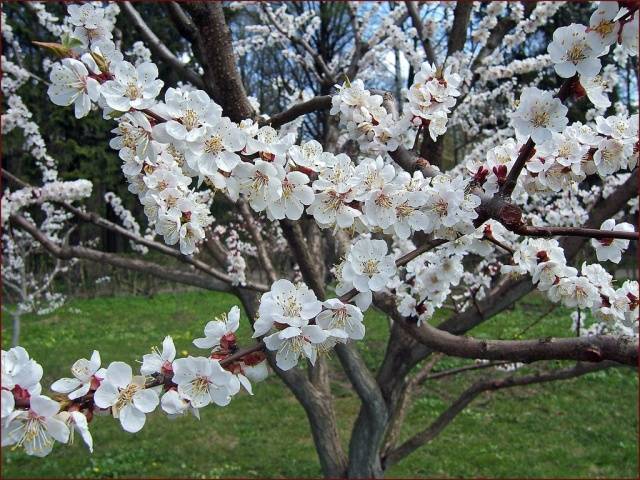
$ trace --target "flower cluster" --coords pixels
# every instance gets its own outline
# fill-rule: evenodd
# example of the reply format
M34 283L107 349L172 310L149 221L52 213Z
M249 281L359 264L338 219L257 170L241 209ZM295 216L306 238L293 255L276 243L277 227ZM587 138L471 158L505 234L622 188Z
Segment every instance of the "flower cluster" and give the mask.
M336 343L343 343L350 339L362 339L364 335L363 315L357 307L346 304L337 299L330 299L323 303L319 301L314 293L303 283L294 284L283 278L272 285L270 291L262 295L258 317L254 325L254 337L260 337L274 329L278 330L264 338L265 347L276 352L276 364L281 369L288 370L296 366L301 356L306 357L314 365L319 352L324 353L332 349Z
M346 129L350 138L358 142L360 148L367 152L375 152L382 153L396 150L404 141L402 137L406 134L410 124L406 116L399 120L394 118L393 114L387 111L383 103L383 96L378 94L372 95L370 91L365 88L362 80L355 80L351 82L347 81L342 85L335 85L338 91L336 95L332 96L332 107L330 111L332 115L339 114L341 123Z
M437 67L428 63L424 63L416 75L407 95L409 103L409 109L413 117L412 121L414 125L419 125L427 126L431 137L435 141L437 137L445 133L449 111L456 104L456 99L461 93L458 89L462 81L461 77L457 74L452 72L451 66L443 67Z
M638 152L634 149L638 133L638 114L628 117L619 115L607 117L597 117L595 128L577 122L565 128L562 133L553 133L550 138L537 148L534 158L526 164L526 174L522 180L523 188L532 193L557 192L568 189L584 180L587 175L597 174L603 178L625 169L632 170L638 162Z
M68 203L87 198L91 195L92 187L92 183L84 179L79 180L62 182L57 181L47 183L41 187L28 187L8 193L2 196L2 225L6 223L11 215L31 205L49 202L63 202Z
M45 456L51 452L55 442L72 443L75 431L79 434L89 449L93 452L93 440L87 425L97 413L109 413L118 420L125 431L134 433L140 431L146 423L146 416L159 406L170 417L190 412L199 419L199 409L211 404L225 407L239 391L241 385L252 394L251 381L257 382L267 378L266 356L258 349L249 349L246 354L237 355L238 347L235 332L239 326L240 310L234 306L228 314L207 324L204 338L193 340L196 347L211 351L209 356L176 358L176 351L172 338L168 336L163 341L162 350L156 349L143 357L139 375L135 375L130 365L120 361L111 362L106 368L101 368L101 358L98 351L93 351L90 359L83 358L76 361L71 368L72 377L59 379L52 384L53 398L41 395L43 369L21 346L2 352L2 446L16 445L24 448L28 455Z
M589 309L594 316L608 326L611 331L624 331L637 326L638 310L638 282L627 281L617 290L613 289L612 276L600 265L583 263L580 271L567 265L563 250L556 240L536 239L526 239L515 248L513 258L515 265L502 267L503 273L514 274L530 274L538 289L545 292L550 300L570 308ZM607 240L601 244L607 249L601 251L600 256L610 255L619 257L621 251L625 246L619 240L614 243ZM621 229L627 230L631 225L621 223Z
M460 176L438 175L426 180L420 171L410 175L405 172L399 172L381 157L363 159L356 167L345 154L336 155L323 154L324 166L319 168L317 180L312 183L316 193L314 201L307 210L321 227L331 227L348 228L354 226L362 231L383 231L406 240L415 230L434 234L442 238L449 238L457 232L466 233L473 229L472 222L477 216L474 209L479 205L478 197L466 191L465 180Z
M41 394L42 387L40 383L43 373L42 367L34 360L29 358L27 351L21 347L15 347L7 351L2 350L2 377L1 381L2 391L2 447L15 444L22 446L27 454L42 457L50 453L56 440L63 443L67 442L70 436L70 430L68 424L59 413L60 405L50 398ZM27 410L22 406L26 403L30 406Z
M492 250L485 240L487 231L493 237L504 241L500 234L508 233L498 222L489 222L482 227L451 242L441 245L432 251L421 255L410 261L406 266L403 272L399 272L388 284L395 292L398 311L402 316L415 320L419 325L430 318L438 308L442 307L448 298L456 298L452 294L454 288L463 282L477 284L473 289L469 288L460 299L463 304L467 293L474 297L481 297L484 285L479 275L473 275L469 272L465 272L463 265L463 258L472 252L485 257L489 257ZM400 251L407 251L413 247L409 245L398 245ZM464 275L469 275L472 277L465 280Z

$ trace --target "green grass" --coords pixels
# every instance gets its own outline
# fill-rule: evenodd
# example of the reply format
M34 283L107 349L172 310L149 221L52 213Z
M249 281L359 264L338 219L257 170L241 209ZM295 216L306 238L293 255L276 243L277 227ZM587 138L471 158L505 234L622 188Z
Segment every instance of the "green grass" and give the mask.
M387 472L389 477L415 476L488 477L635 477L637 472L637 373L629 369L616 369L568 381L507 390L484 395L474 401L438 438ZM203 408L201 421L189 416L170 421L160 411L149 415L146 427L135 435L122 431L118 422L108 417L96 417L91 426L96 451L92 456L78 440L73 446L56 446L53 453L44 459L32 458L6 447L2 453L2 477L13 477L262 477L317 476L321 474L303 409L275 376L254 387L255 396L240 395L226 408ZM159 345L166 334L173 335L179 353L199 354L190 341L201 334L204 323L236 303L234 297L224 294L192 292L176 294L159 294L152 298L123 297L73 301L49 316L24 318L22 345L45 367L44 390L57 378L69 375L69 367L79 356L88 358L93 348L100 349L104 365L119 359L133 364L154 345ZM485 371L429 382L419 394L407 418L403 439L427 425L474 379L491 373ZM492 319L474 331L478 337L513 338L548 308L535 297L527 297L517 308ZM344 377L334 368L334 390L340 429L346 449L350 429L358 408L358 401ZM372 311L367 316L367 338L359 346L368 364L376 365L384 352L387 322L382 316ZM525 337L567 335L570 322L565 311L557 310L526 332ZM470 362L446 358L435 367L437 371ZM239 336L245 344L249 342L248 322L244 322ZM8 348L10 325L3 327L3 348Z

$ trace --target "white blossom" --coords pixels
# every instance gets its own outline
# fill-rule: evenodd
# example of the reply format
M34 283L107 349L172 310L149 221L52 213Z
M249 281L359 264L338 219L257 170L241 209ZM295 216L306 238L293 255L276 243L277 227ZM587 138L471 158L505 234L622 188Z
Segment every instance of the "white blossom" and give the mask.
M70 369L75 378L63 378L55 382L51 385L51 389L56 392L68 394L69 399L73 400L87 394L93 385L94 390L106 373L105 369L100 368L101 362L99 351L94 350L90 360L83 358L76 361Z
M109 107L115 110L125 112L133 108L139 110L152 107L164 83L162 80L157 79L158 74L158 70L156 65L152 63L142 63L136 67L127 61L121 61L114 67L113 79L106 82L102 85L101 93Z
M112 417L119 419L123 429L128 432L135 433L142 429L146 420L146 414L152 412L159 403L158 395L154 390L145 388L145 378L141 376L133 376L131 367L123 362L112 362L107 369L104 379L94 394L94 401L96 406L104 409L111 408Z
M2 446L15 445L22 446L27 454L42 457L50 453L56 440L62 443L67 443L69 436L69 429L66 424L55 416L60 408L60 404L45 396L35 395L30 398L30 405L29 410L17 410L11 413L3 423L2 432Z
M592 14L589 21L589 26L587 34L587 41L595 51L600 51L617 41L617 37L619 30L619 25L616 20L619 10L617 2L603 1L598 3L598 8Z
M54 104L62 106L74 105L75 118L81 118L85 116L89 113L92 101L97 101L100 93L100 86L97 80L89 76L89 72L84 64L77 60L70 58L64 58L60 63L56 63L51 70L50 77L51 83L47 91L49 97Z
M361 340L365 334L365 328L363 322L363 315L359 308L350 304L344 304L339 300L334 298L323 302L324 309L316 316L316 324L325 330L340 329L345 331L349 338L356 340Z
M559 99L554 98L552 94L534 87L528 87L523 90L518 108L511 116L512 122L517 132L524 137L530 136L533 141L537 144L542 143L550 139L553 132L560 133L562 129L568 122L566 115L567 111L567 107L563 105Z
M313 190L309 185L309 177L305 174L299 171L292 171L287 173L282 181L282 196L277 200L268 205L268 214L275 219L282 219L287 218L291 220L300 220L305 206L311 205L314 200L314 195Z
M303 327L320 312L322 305L317 299L316 294L303 283L294 284L287 279L280 279L273 283L269 292L262 295L258 314L258 318L254 324L254 338L267 333L276 323L297 327Z
M250 205L255 211L259 212L265 210L269 204L278 200L282 195L282 179L285 175L282 166L261 160L255 160L255 163L241 162L234 169L232 175L238 181L240 192L247 197Z
M388 248L386 242L379 240L359 239L352 247L347 255L345 265L342 272L344 279L353 283L354 287L361 292L374 291L379 291L383 289L390 278L396 271L395 262L392 255L387 255Z
M84 46L104 40L110 40L112 37L111 29L113 28L105 17L105 9L97 7L91 3L85 3L80 5L70 4L67 9L69 22L76 27L73 31L73 37L81 41Z
M93 439L89 430L87 418L83 413L76 411L61 411L56 416L56 418L64 422L69 430L69 444L72 444L74 440L74 433L77 432L81 437L83 441L87 446L90 452L93 453Z
M181 358L174 361L173 366L174 373L173 380L178 386L178 393L190 402L194 408L201 408L213 403L219 406L226 406L231 400L232 396L238 392L240 384L235 376L221 367L218 361L210 358L189 356L188 358Z
M617 264L621 261L621 255L627 248L629 244L629 240L610 238L591 239L591 246L595 249L597 258L599 262L610 261ZM603 222L599 230L605 230L625 232L634 232L634 226L625 222L616 224L615 219L608 219Z
M267 348L272 351L277 350L276 357L276 363L279 368L283 370L288 370L296 366L301 355L309 359L313 365L317 357L317 345L323 342L329 337L329 333L322 329L316 325L305 325L300 328L298 327L290 326L269 336L265 337L264 341Z
M239 328L240 310L236 305L227 314L223 314L220 318L209 322L205 325L204 332L205 337L195 339L192 343L197 347L203 349L211 349L220 345L221 339L227 334L235 332Z
M595 77L600 71L601 67L601 63L598 57L605 53L601 48L594 48L594 43L588 41L586 27L579 24L571 24L570 26L557 28L553 35L553 40L548 47L548 51L553 62L557 74L564 78L569 78L578 73L582 76L590 78Z
M166 336L163 341L161 353L155 346L152 350L152 354L144 354L140 371L142 375L151 375L157 373L164 373L171 370L171 365L176 355L175 345L171 336Z

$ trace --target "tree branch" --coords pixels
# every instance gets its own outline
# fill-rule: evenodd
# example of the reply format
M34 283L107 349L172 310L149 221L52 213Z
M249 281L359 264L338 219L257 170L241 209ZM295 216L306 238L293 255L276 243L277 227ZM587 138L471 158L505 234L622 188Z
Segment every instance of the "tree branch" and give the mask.
M161 265L151 262L104 252L84 247L59 246L50 240L34 225L19 215L12 215L10 219L11 223L26 231L46 249L49 253L58 258L64 259L77 258L110 265L120 268L137 271L175 282L182 283L210 290L227 292L231 290L230 285L226 283L213 278L182 270L169 268L165 265Z
M417 2L407 0L405 3L407 10L412 20L412 24L416 29L420 40L424 48L427 60L431 64L436 64L436 57L430 40L426 34L425 29L416 4Z
M464 358L508 361L527 363L542 360L573 360L595 362L610 360L632 366L638 365L638 344L632 337L622 336L598 335L573 338L550 338L530 340L487 340L458 336L435 327L425 322L419 327L400 315L395 306L393 296L378 293L375 303L380 307L420 342L431 349L453 356Z
M429 380L432 380L444 378L468 371L480 370L508 364L513 362L500 361L496 362L491 362L467 365L462 367L439 371L438 372L430 373L422 378L421 379L420 383L423 383Z
M454 19L449 36L448 43L447 56L450 56L454 53L463 49L467 36L467 30L469 26L473 2L469 1L460 1L456 3L454 11Z
M189 16L184 11L178 2L174 1L171 1L164 4L172 21L183 37L190 41L192 44L196 42L198 33L196 28Z
M119 3L133 24L138 30L155 55L172 68L176 70L188 81L196 87L202 89L204 88L204 83L201 76L187 66L174 55L150 28L132 4L128 1Z
M384 446L381 453L381 457L386 457L396 446L400 436L405 417L409 410L413 396L417 387L423 383L437 363L444 355L439 353L430 358L420 370L417 374L412 377L406 382L396 406L393 410L393 414L389 420L385 437Z
M639 240L639 232L616 231L576 227L538 227L525 225L512 230L513 232L523 236L540 237L565 236L593 238L600 239L614 239L612 238L631 240Z
M201 62L205 71L205 78L207 89L217 103L222 107L225 114L233 121L238 122L244 119L253 117L253 110L248 100L236 62L230 30L225 20L222 2L190 2L181 4L189 13L198 31L197 46L202 58Z
M112 231L136 243L150 248L177 259L184 263L191 265L197 269L217 279L228 283L232 283L232 279L228 275L193 257L182 254L180 251L162 243L147 239L132 232L114 223L107 220L95 213L91 212L86 212L66 202L54 202L62 207L84 222L91 223L101 228ZM2 175L24 188L31 186L2 168ZM247 282L246 288L264 292L269 290L268 286L260 283L252 282Z
M520 376L513 376L501 379L488 380L477 382L462 393L459 398L448 407L431 425L412 437L388 455L384 460L385 469L392 466L417 449L433 440L450 423L478 396L484 392L508 388L575 378L590 373L612 367L616 365L608 361L598 364L578 364L573 367L545 373L538 372L532 375Z
M267 119L260 119L260 125L270 125L274 128L278 128L294 120L303 115L317 111L329 109L331 108L331 95L325 95L321 96L317 96L307 101L296 104L287 110L274 115Z

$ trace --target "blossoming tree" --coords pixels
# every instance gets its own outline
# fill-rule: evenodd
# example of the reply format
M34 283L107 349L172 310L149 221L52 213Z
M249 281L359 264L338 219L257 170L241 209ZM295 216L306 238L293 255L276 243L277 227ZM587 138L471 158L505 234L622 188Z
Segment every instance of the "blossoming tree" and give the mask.
M638 115L610 97L616 93L617 70L637 55L638 3L608 1L594 6L587 23L557 27L543 53L524 59L513 56L514 48L530 38L563 6L558 3L403 3L387 12L382 4L322 4L318 7L244 3L169 3L164 6L187 49L180 55L169 50L132 3L71 5L61 21L36 2L27 6L55 39L31 39L52 53L47 84L46 95L56 105L72 108L77 118L98 114L113 125L111 145L122 166L123 179L144 208L149 229L146 235L116 196L107 196L123 225L108 221L80 205L92 189L87 179L63 182L45 176L36 196L6 189L2 198L2 223L22 231L56 257L101 262L186 284L235 294L250 320L254 339L238 339L239 307L204 325L204 336L193 341L203 355L178 359L170 336L143 358L139 373L119 360L102 367L99 351L71 366L72 377L56 380L47 397L40 384L42 368L21 346L2 352L2 445L21 445L29 454L44 456L76 430L93 450L89 424L95 412L109 412L128 433L143 429L147 414L159 409L169 416L193 414L212 404L223 407L273 370L305 409L324 475L331 477L375 477L434 438L472 400L485 391L571 378L613 366L637 365L638 282L615 280L603 265L620 262L622 253L638 236L628 218L637 211ZM429 426L401 444L398 436L415 388L429 378L437 353L486 361L471 368L562 359L575 364L526 376L513 371L471 386ZM536 288L552 302L575 309L582 325L576 337L526 340L480 340L463 335ZM34 203L49 202L79 221L107 229L131 241L142 256L149 248L184 263L184 269L108 253L47 235L28 214ZM326 355L334 354L362 403L346 452L338 432ZM255 73L244 70L275 50L285 65L272 80L287 108L267 113L244 89ZM382 363L372 372L359 353L358 343L367 337L363 313L374 306L389 315L389 337ZM19 47L2 55L4 82L29 82L33 75L20 66ZM121 9L142 39L124 53L114 21ZM453 139L461 155L456 165L445 171L445 142ZM164 84L156 61L182 78L174 85ZM591 249L600 263L575 264L578 253ZM395 69L395 92L381 86L389 68ZM12 45L11 19L2 14L5 44ZM436 310L454 310L438 325L431 320ZM569 108L578 101L587 105L579 121ZM211 213L214 205L224 205L225 215L216 220Z

